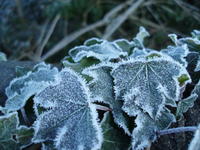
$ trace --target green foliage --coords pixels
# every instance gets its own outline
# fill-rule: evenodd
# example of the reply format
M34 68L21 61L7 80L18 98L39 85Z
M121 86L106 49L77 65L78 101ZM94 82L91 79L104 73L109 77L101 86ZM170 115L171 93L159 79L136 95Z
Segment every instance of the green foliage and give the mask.
M116 150L127 150L130 146L130 137L126 135L121 131L117 128L112 120L112 117L110 113L106 113L105 112L104 117L101 123L102 130L104 139L101 150L111 150L109 149Z
M0 117L0 149L3 150L18 150L31 144L31 140L33 135L33 128L29 128L25 126L20 126L19 123L18 114L16 113L11 113Z
M69 54L62 61L64 67L59 72L56 67L52 68L50 66L43 63L38 64L30 70L25 68L17 67L16 70L18 77L11 81L5 92L8 97L5 107L0 108L5 114L2 118L7 118L8 112L12 111L21 110L24 120L28 111L22 112L25 108L27 100L32 97L36 121L32 124L34 131L34 135L32 139L34 143L42 143L42 149L64 149L77 150L81 149L86 150L113 149L117 150L126 149L140 150L148 147L158 138L158 134L160 130L168 129L172 123L176 122L174 111L178 119L192 106L199 95L199 83L197 83L190 96L186 97L181 96L187 84L192 82L189 74L187 70L188 63L185 57L189 54L191 49L187 47L185 40L198 41L198 36L178 39L175 34L170 36L175 44L174 46L169 46L159 52L153 49L145 47L144 42L145 38L150 34L141 26L139 33L131 40L120 39L113 41L102 40L97 38L93 38L88 40L81 46L70 49ZM103 119L96 111L97 109L100 115L103 111L111 111L103 115ZM101 120L101 128L99 123Z

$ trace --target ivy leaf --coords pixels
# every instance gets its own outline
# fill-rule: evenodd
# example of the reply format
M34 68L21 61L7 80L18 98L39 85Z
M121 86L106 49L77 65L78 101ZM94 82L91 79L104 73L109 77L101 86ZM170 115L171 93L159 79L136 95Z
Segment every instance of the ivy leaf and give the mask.
M96 38L94 38L87 41L85 42L83 46L78 46L74 48L69 51L69 54L72 58L74 62L78 62L85 57L93 57L101 61L109 61L112 59L116 59L120 57L121 56L127 56L127 53L122 50L119 46L112 42L109 42L105 40L100 40ZM92 42L90 41L94 41L92 43L95 41L97 41L96 44L87 44L90 43Z
M200 71L200 55L199 57L194 71L197 71L195 72Z
M186 45L181 45L183 46L169 46L165 49L161 50L161 52L166 54L172 57L172 58L180 63L186 67L187 67L187 62L185 58L188 54L189 52L189 51Z
M33 129L25 126L19 126L19 121L18 116L16 112L8 114L5 116L0 116L0 149L3 150L18 150L23 148L31 144L31 139L33 135Z
M0 61L7 61L6 55L2 52L0 52Z
M200 95L200 79L197 84L195 86L193 91L192 92L192 93L196 93L199 97Z
M132 149L135 150L140 150L145 148L146 147L150 146L150 144L156 140L156 131L164 129L170 126L171 123L175 121L175 119L173 115L169 113L169 112L166 108L165 110L161 112L161 114L157 120L152 119L149 115L142 112L139 114L138 114L136 119L135 122L137 126L133 131L132 134Z
M199 150L200 148L200 125L199 125L197 130L194 136L194 137L191 142L189 146L188 150Z
M72 58L70 56L66 56L63 60L62 62L64 67L67 67L72 69L79 73L81 73L83 70L84 69L87 67L92 66L92 65L100 63L100 61L96 59L92 58L84 58L82 59L78 62L77 63L73 62Z
M51 69L50 65L47 65L43 63L36 65L33 69L33 71L30 71L26 74L20 77L16 78L11 81L9 86L6 89L6 94L8 98L5 105L4 110L9 111L7 112L19 110L21 108L26 104L26 102L29 98L42 90L52 84L56 84L58 81L59 80L56 75L58 74L58 70L57 68L53 68Z
M143 49L144 47L143 42L144 44L144 39L149 36L151 36L149 34L144 27L141 27L140 26L139 31L136 36L133 40L134 44L135 42L135 47L137 47Z
M129 54L130 54L132 50L135 46L134 42L123 39L117 39L119 40L115 40L114 43L120 47L121 49Z
M91 96L94 101L98 101L103 102L107 104L111 107L115 123L125 130L125 134L126 132L129 136L130 134L128 127L128 122L125 117L123 111L121 110L122 104L122 102L118 101L116 101L114 95L114 91L113 87L114 85L112 76L110 74L112 67L115 64L100 64L98 65L89 67L84 70L83 73L93 78L94 79L90 82L89 83L89 87L91 92Z
M183 113L187 112L189 108L192 108L194 104L194 103L200 94L200 80L195 86L192 92L191 91L191 95L188 97L179 101L176 112L176 116L177 118L181 118L183 115Z
M189 49L189 51L194 51L199 52L200 46L200 31L196 30L195 29L192 33L192 37L180 38L179 40L175 34L171 34L169 35L170 37L174 42L177 46L180 46L184 44L188 44L187 45Z
M180 92L180 88L178 83L178 79L177 79L180 75L185 74L189 77L189 76L186 70L183 66L176 62L166 55L160 54L162 53L157 53L158 57L149 57L153 54L149 54L145 59L129 60L121 63L113 69L112 73L111 73L114 78L116 99L124 101L124 96L131 93L133 97L132 102L134 104L144 111L148 113L152 118L158 117L160 113L166 105L172 105L165 98L170 99L174 101L178 101L178 99Z
M34 99L35 103L49 110L39 115L37 120L35 123L35 134L33 140L35 143L47 141L54 141L55 149L68 149L72 150L87 149L96 149L100 148L102 139L101 131L98 125L97 120L97 114L94 105L90 103L90 96L87 88L83 79L78 76L75 72L69 69L65 68L59 74L61 79L59 85L50 86L45 89L40 93L36 95Z
M104 139L101 150L127 150L130 146L130 137L126 135L120 130L113 125L114 124L113 119L110 113L108 113L108 112L104 114L104 117L102 121L101 120L101 125L103 132Z
M198 97L199 96L195 93L186 98L180 101L178 104L176 112L176 116L177 118L181 118L183 115L183 113L187 112L189 108L192 108L194 104L194 102Z

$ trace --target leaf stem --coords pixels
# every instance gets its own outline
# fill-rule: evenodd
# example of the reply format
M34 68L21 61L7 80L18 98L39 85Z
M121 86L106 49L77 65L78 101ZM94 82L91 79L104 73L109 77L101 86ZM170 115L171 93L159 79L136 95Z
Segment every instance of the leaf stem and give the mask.
M27 125L30 125L30 122L27 116L24 108L21 108L20 110L24 120Z
M187 132L194 132L199 128L196 126L190 126L186 127L182 127L174 128L163 130L157 131L157 135L160 136L174 133Z
M108 107L96 104L94 104L97 110L108 111L112 111L112 109Z

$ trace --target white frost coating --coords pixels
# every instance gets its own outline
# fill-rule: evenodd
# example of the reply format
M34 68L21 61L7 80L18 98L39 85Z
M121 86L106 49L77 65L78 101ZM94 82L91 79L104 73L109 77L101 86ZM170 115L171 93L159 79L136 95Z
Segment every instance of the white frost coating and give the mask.
M142 113L139 113L135 121L135 122L137 126L136 129L135 127L132 133L132 150L142 150L150 145L150 143L155 141L156 137L155 131L157 130L157 127L153 120L146 115Z
M115 64L111 63L102 63L100 64L91 66L91 67L84 69L82 73L87 75L93 78L93 80L88 83L89 89L90 87L91 96L91 100L94 101L98 101L103 102L107 104L111 107L114 119L114 122L125 131L126 134L130 135L130 132L127 126L127 121L124 115L123 116L123 111L121 110L122 104L122 102L118 101L115 100L114 94L113 83L113 79L111 75L110 76L110 72L112 68Z
M189 146L188 150L199 150L200 148L200 125L199 125L197 130L194 136L194 137L191 142Z
M109 42L105 40L102 40L101 43L94 44L89 46L84 45L82 46L78 46L74 48L69 51L69 54L75 62L79 62L82 58L87 57L93 57L99 59L101 61L110 61L111 59L115 59L120 57L121 56L127 56L127 52L123 52L123 51L118 45L113 42Z
M171 123L175 121L175 118L173 114L170 114L169 110L165 109L160 115L158 119L159 120L156 120L152 119L149 115L143 112L138 113L135 123L138 126L133 130L132 135L132 149L135 150L141 150L148 146L153 142L156 140L157 136L156 131L165 129L169 127Z
M28 73L23 76L16 78L11 81L9 86L6 89L6 94L8 98L6 102L5 107L4 109L9 112L11 111L15 111L21 109L25 104L28 99L32 96L38 93L50 85L54 85L58 84L60 80L57 76L58 72L58 69L56 68L50 68L50 65L46 65L45 63L40 63L33 68L33 71L29 71Z
M179 62L180 63L185 67L187 67L188 64L185 57L189 54L189 50L186 44L184 44L180 46L169 46L165 49L161 50L161 52L168 55L174 59L174 60Z
M180 45L179 44L179 42L176 34L170 34L167 36L169 36L172 41L173 41L176 46Z
M200 71L200 55L199 57L194 71L197 71L195 72Z
M31 137L28 137L25 132L31 132L29 131L33 129L28 127L24 126L23 125L19 126L19 122L18 113L16 112L12 112L14 113L10 113L3 116L0 116L0 136L1 137L0 141L0 148L3 150L12 149L14 146L16 149L20 149L20 150L26 147L31 144ZM16 135L16 140L20 142L15 142L12 138L13 135ZM22 140L22 142L20 138L24 136L26 136L26 139ZM2 141L4 142L1 143L1 141ZM6 119L8 120L5 120ZM23 135L24 134L26 135Z
M61 143L62 138L66 138L64 137L66 132L67 132L67 128L65 126L63 127L62 127L59 129L58 130L57 136L56 137L54 141L55 141L55 147L59 147L59 146Z
M81 147L85 150L89 149L96 150L100 148L102 143L102 135L101 130L97 121L98 116L94 106L90 102L90 95L89 90L86 85L85 81L71 69L64 68L59 74L61 81L58 85L50 86L45 89L41 92L35 96L34 100L36 104L49 110L39 115L34 125L35 129L35 134L33 140L33 142L37 143L49 140L54 141L55 148L63 150L77 150ZM49 108L49 103L54 105Z
M144 27L140 27L139 29L139 33L137 33L136 38L135 36L134 40L138 40L138 42L139 42L141 46L143 46L143 42L146 37L150 36L150 35L146 30Z
M157 53L159 57L147 58L152 54L156 54L153 52L148 54L146 58L136 59L137 60L132 59L119 63L113 70L111 74L114 78L115 90L116 98L119 100L124 100L123 96L129 93L132 88L138 89L141 92L140 97L137 97L131 101L133 103L141 108L144 112L148 112L152 118L158 117L160 113L163 109L165 105L171 105L166 102L165 96L169 99L172 99L177 102L180 94L180 89L179 84L177 79L180 75L185 74L189 77L187 70L179 63L175 61L170 57L161 53ZM191 81L190 78L185 84Z

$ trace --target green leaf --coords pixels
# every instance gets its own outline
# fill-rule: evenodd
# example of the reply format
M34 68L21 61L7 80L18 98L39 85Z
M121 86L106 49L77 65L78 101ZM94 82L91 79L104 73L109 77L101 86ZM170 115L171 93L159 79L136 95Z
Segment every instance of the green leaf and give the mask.
M187 62L185 58L188 54L189 52L189 51L186 45L181 45L183 46L169 46L165 49L161 50L161 52L170 56L175 60L177 61L186 67L187 67Z
M131 41L130 41L123 39L117 39L119 40L115 40L114 43L120 47L121 49L129 54L130 54L132 50L135 46L133 42Z
M187 112L189 108L192 108L194 104L194 103L200 94L200 80L195 86L192 92L191 91L191 95L188 97L179 101L176 111L176 116L178 119L182 119L181 118L183 115L183 113Z
M110 72L112 68L115 64L100 64L98 65L89 67L84 70L83 73L93 78L94 79L90 81L88 85L91 93L92 99L94 101L98 101L103 102L107 104L111 107L115 123L125 130L125 134L126 132L129 136L130 134L128 127L128 122L121 108L122 106L122 102L120 101L116 101L114 95L114 90L113 86L114 86L112 75L111 77Z
M53 68L51 69L50 65L47 65L43 63L39 64L37 64L33 69L33 71L30 71L24 75L14 79L10 82L10 84L6 89L6 94L8 98L6 102L5 107L3 108L5 112L15 111L20 109L25 106L26 103L29 98L42 90L52 84L57 84L59 78L57 78L58 70L57 68Z
M102 40L104 41L94 38L88 41L87 40L83 46L78 46L74 48L69 51L69 54L72 58L74 62L78 62L84 58L84 57L89 58L87 57L92 57L97 59L101 61L110 61L110 60L119 58L121 56L127 56L127 52L125 52L117 45L113 42L109 42L105 40ZM100 42L96 42L96 44L91 44L91 41L102 41ZM87 46L88 45L90 46Z
M174 115L170 114L170 113L166 108L165 110L161 112L159 118L158 116L157 120L152 119L149 115L142 112L141 112L138 114L136 119L135 122L137 126L133 131L132 134L132 149L135 150L140 150L150 146L152 142L153 142L157 139L156 135L156 131L160 130L165 129L170 126L172 122L175 122L175 118Z
M137 111L137 109L129 109L128 107L132 107L134 105L138 107L149 114L153 119L157 118L160 114L160 112L164 109L166 105L171 105L171 102L167 101L166 102L166 98L174 101L178 101L179 96L180 92L180 87L178 83L178 77L183 74L187 74L189 78L189 75L186 69L181 65L166 55L161 54L163 53L157 53L162 57L158 57L150 59L140 59L124 61L114 68L111 75L114 77L115 89L116 99L124 101L127 108L127 110L133 111ZM129 95L133 98L129 99L126 99L127 95ZM131 103L132 105L126 105L126 103Z
M35 134L33 140L36 143L47 141L53 141L56 149L60 150L61 149L79 150L80 149L96 149L100 148L102 141L102 137L100 128L97 122L97 114L95 110L95 106L90 103L90 95L85 83L83 79L79 76L72 70L65 68L59 74L61 80L60 80L59 84L50 86L45 89L41 92L35 96L34 100L36 104L48 110L39 115L35 123Z
M117 128L113 125L115 123L112 120L111 114L107 112L108 113L104 114L104 117L101 123L101 125L103 133L104 138L101 150L128 150L131 144L130 137L124 134L121 130Z
M8 114L5 116L0 116L0 149L3 150L18 150L31 144L31 140L33 135L33 129L25 126L19 126L19 121L18 116L16 112Z
M144 44L144 39L149 36L151 36L149 34L144 27L140 27L139 30L139 34L138 32L136 36L133 40L133 42L134 42L136 47L143 49L144 47L143 42Z
M67 56L67 58L66 56L62 62L65 68L66 67L70 68L72 69L79 73L81 73L83 70L84 69L95 64L96 64L100 63L100 61L96 59L92 58L84 58L82 59L78 62L77 63L73 62L74 61L70 58L72 57Z
M178 104L176 112L176 117L180 119L182 117L183 113L187 112L189 108L192 108L194 104L194 102L198 97L198 95L194 93L195 94L193 94L186 98L180 101Z
M194 71L197 71L195 72L200 71L200 55L199 57Z

